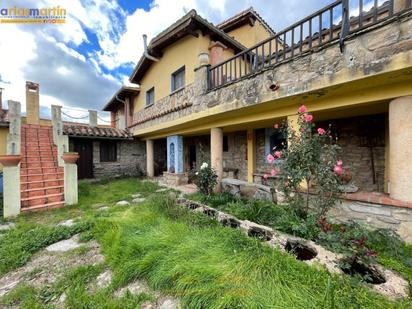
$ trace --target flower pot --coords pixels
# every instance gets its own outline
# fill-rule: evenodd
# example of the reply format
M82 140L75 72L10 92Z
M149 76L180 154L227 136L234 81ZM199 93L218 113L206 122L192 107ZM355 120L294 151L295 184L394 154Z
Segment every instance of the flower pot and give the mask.
M21 155L0 155L0 163L5 167L16 166L20 163L21 159Z
M198 55L198 57L199 65L201 66L208 65L209 63L209 54L205 52L203 52Z
M72 152L68 153L64 153L62 156L63 161L67 164L75 164L79 158L81 156L77 153L75 152Z

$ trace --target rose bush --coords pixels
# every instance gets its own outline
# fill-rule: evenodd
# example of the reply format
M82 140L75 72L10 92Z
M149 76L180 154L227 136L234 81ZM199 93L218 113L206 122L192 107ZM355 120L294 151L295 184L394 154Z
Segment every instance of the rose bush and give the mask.
M195 174L196 176L194 182L201 193L209 196L213 193L213 189L217 184L217 175L214 170L206 163L204 162L201 166L199 172L198 170Z

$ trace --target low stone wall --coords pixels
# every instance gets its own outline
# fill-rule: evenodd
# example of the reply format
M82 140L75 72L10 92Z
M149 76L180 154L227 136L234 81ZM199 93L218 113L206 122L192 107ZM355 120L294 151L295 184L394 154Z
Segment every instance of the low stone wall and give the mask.
M340 268L339 264L342 257L341 255L328 250L312 241L310 241L283 233L266 226L257 224L247 220L240 220L235 217L203 204L184 198L177 198L176 203L183 206L192 211L206 215L216 220L225 226L243 231L247 236L256 238L264 242L271 247L292 254L298 259L310 265L323 265L330 273L345 274ZM378 276L381 280L379 283L371 285L374 290L390 298L401 298L409 296L409 282L396 273L378 264L367 266L374 276Z
M342 199L330 210L329 215L330 219L337 222L341 222L356 221L364 224L374 229L384 228L394 230L406 242L412 244L412 208L408 208L376 204ZM284 198L283 194L272 187L248 182L235 179L230 179L226 178L222 180L222 190L232 194L237 197L241 197L272 201L279 204L284 202Z
M135 140L131 141L117 141L117 160L114 162L100 162L100 141L93 141L93 173L95 178L129 176L139 176L145 173L146 167L145 143Z
M188 177L187 173L172 173L164 171L163 174L162 183L163 181L166 185L173 186L178 186L189 183L188 182Z

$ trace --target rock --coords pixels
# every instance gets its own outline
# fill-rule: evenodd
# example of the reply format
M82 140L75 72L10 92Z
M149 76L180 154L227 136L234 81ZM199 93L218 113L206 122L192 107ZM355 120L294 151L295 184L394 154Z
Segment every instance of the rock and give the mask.
M412 244L412 224L409 222L404 222L400 224L398 231L399 236L407 243L410 244Z
M115 292L114 295L117 297L122 297L128 290L131 294L136 295L137 295L141 293L145 293L149 294L150 293L150 289L145 282L138 280L135 281L120 289Z
M100 211L105 211L109 210L109 207L107 206L103 206L105 207L101 207L96 210Z
M352 184L345 184L347 185L343 185L339 186L339 190L345 193L354 193L358 191L359 189L356 185Z
M62 221L57 224L57 226L63 226L70 227L74 225L75 223L73 219L67 219L69 220Z
M0 224L0 231L4 231L9 230L15 227L15 223L11 222L7 222L7 223Z
M69 239L60 241L51 245L47 247L46 246L46 251L51 252L66 252L77 248L81 246L78 242L78 235L75 235L75 236Z
M132 203L137 204L144 202L146 199L144 198L136 198L132 200Z
M153 303L149 302L146 302L142 303L140 308L143 309L155 309L155 305Z
M382 272L387 282L381 284L377 284L373 285L373 288L380 293L388 297L393 299L404 298L409 295L409 286L408 281L401 277L396 273L377 265L378 269Z
M138 198L142 195L140 193L136 193L131 195L133 199L134 198Z
M105 288L110 285L113 275L113 273L109 270L107 269L96 278L96 286L99 288Z
M391 216L391 214L390 210L385 209L378 205L366 204L368 203L366 203L355 202L349 205L348 204L349 209L355 212L366 213L376 215Z
M170 189L165 188L161 188L155 191L156 192L158 193L167 191Z
M178 300L173 298L167 297L168 298L164 298L158 301L158 308L161 309L178 309L180 305Z
M118 202L117 201L116 206L128 206L131 204L127 201L123 200Z
M253 198L257 200L261 200L272 201L273 199L272 194L265 191L259 190L257 190L254 195Z

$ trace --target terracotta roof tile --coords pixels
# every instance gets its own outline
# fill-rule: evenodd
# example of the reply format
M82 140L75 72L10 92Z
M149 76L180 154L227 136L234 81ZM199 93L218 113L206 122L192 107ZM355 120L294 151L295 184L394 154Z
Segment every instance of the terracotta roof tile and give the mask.
M123 130L109 127L91 127L87 125L73 124L64 124L63 134L67 135L71 137L79 137L102 138L106 138L129 139L133 139L133 135L127 130Z

